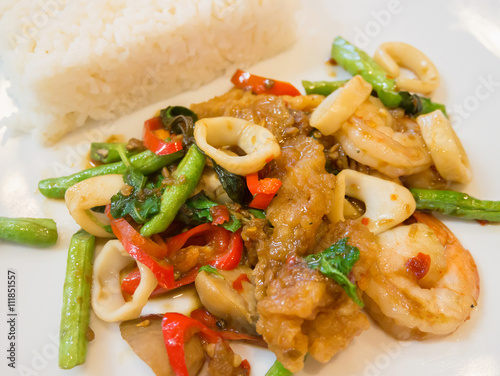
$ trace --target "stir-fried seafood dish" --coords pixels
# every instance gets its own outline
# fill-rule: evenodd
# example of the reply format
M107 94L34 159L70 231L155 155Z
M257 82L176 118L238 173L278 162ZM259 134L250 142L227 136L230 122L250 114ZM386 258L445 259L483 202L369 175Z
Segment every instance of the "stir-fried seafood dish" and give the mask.
M468 158L447 117L445 106L425 97L439 86L439 74L429 57L406 43L384 43L372 58L339 36L333 43L331 58L353 76L348 81L303 82L306 96L289 83L237 71L232 78L233 88L221 95L189 107L169 106L144 122L142 140L132 139L126 143L94 143L90 154L93 167L70 176L43 180L38 187L46 197L64 198L71 215L82 228L71 240L61 329L60 366L66 369L85 362L90 305L102 321L120 323L121 335L137 355L158 375L196 375L203 367L211 375L250 375L251 364L232 351L229 341L243 341L270 349L278 359L267 375L288 375L303 368L306 355L325 363L369 327L368 315L385 331L400 340L423 340L452 333L468 320L479 298L479 276L473 257L448 228L429 211L471 219L499 221L499 205L450 190L450 183L467 183L472 177ZM187 285L195 289L201 305L188 315L172 311L140 316L148 301ZM92 262L92 250L95 237L110 238ZM402 77L400 67L413 71L415 78Z

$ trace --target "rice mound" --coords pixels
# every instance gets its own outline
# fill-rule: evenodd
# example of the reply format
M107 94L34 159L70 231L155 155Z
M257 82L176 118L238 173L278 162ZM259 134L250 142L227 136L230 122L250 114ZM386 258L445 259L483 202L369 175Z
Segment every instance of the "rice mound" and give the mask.
M143 106L206 83L236 67L247 66L279 52L291 44L295 38L295 12L299 6L297 0L74 0L7 0L0 5L0 54L3 65L2 70L11 83L9 93L16 101L20 110L5 122L17 129L35 133L46 145L55 142L63 135L90 120L110 120Z

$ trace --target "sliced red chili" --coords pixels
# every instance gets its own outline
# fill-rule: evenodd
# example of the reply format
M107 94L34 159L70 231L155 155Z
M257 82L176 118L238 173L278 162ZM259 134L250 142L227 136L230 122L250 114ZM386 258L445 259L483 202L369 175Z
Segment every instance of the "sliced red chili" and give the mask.
M218 334L200 322L196 320L179 313L166 312L162 321L162 330L166 348L171 366L176 376L189 376L185 360L185 343L189 341L193 335L198 334L204 338L208 343L216 343L222 339Z
M243 289L242 282L249 282L250 284L250 281L247 274L246 273L242 273L233 283L232 285L234 289L240 293L244 290Z
M260 94L285 95L296 96L301 95L300 91L296 89L293 85L287 82L275 80L255 75L245 71L237 70L231 79L231 82L238 88L246 90L250 90L255 94Z
M431 257L429 255L419 252L416 257L411 258L407 261L405 265L408 271L412 273L416 278L418 280L422 279L428 272L430 268L431 261Z
M174 153L183 149L182 141L166 141L158 136L158 134L154 131L164 130L161 118L159 117L155 117L145 121L143 131L143 143L149 150L158 155L166 155Z
M224 205L217 205L215 206L214 206L209 209L210 213L212 216L212 224L217 225L219 225L229 221L230 219L230 214L228 208Z
M217 254L214 260L210 261L208 264L217 268L221 270L231 270L237 267L241 260L243 252L243 241L241 235L241 229L232 234L231 232L229 244L227 248L226 252Z
M136 261L140 262L150 269L158 280L159 285L166 288L172 288L175 282L173 266L168 263L164 260L160 260L151 254L160 255L166 254L167 250L165 246L161 246L148 239L141 236L124 218L114 219L110 213L110 204L106 208L106 213L110 219L110 224L113 232L120 241L129 255L133 257Z
M282 184L281 180L274 178L265 178L259 180L258 173L253 173L246 176L247 185L252 195L254 196L253 199L249 205L250 207L264 210L267 208Z
M213 257L204 263L210 265L222 270L231 270L237 267L241 260L243 252L243 241L241 237L241 229L234 233L221 227L206 223L195 227L185 232L167 239L165 243L164 248L169 251L167 257L173 257L183 248L190 245L197 245L202 246L209 245L213 250ZM169 264L172 268L172 275L168 283L160 283L161 276L156 275L159 271L155 264L151 269L159 281L161 288L157 288L152 295L157 295L165 292L194 282L199 269L204 264L199 264L188 272L180 279L174 281L173 272L173 267ZM125 283L122 287L122 290L132 295L140 281L140 276L132 275L128 281L129 275L124 279ZM135 231L136 230L123 219L126 223L118 222L121 226L127 227L127 225ZM122 243L126 249L126 238ZM142 239L138 239L137 242L142 241ZM126 231L131 231L128 227ZM136 234L131 234L134 238ZM148 267L150 265L143 262ZM141 235L136 232L139 237ZM120 240L120 237L115 233Z

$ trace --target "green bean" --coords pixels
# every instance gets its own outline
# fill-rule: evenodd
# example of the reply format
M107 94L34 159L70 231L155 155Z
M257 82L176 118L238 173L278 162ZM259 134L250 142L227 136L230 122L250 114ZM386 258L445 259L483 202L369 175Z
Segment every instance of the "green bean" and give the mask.
M69 369L84 363L86 358L88 339L90 331L89 325L90 309L90 295L92 275L92 264L95 242L95 236L89 234L83 230L80 230L72 236L67 258L67 264L65 281L63 291L63 301L61 317L59 353L59 367L63 369Z
M342 80L340 81L317 81L313 82L309 81L302 81L302 84L305 90L307 95L314 94L318 94L322 95L327 96L336 90L349 81L350 80Z
M122 174L126 171L127 167L123 161L110 164L104 165L84 170L69 176L55 178L51 178L40 181L38 185L40 192L47 197L52 198L64 198L65 191L73 185L86 179L101 175L114 174ZM148 174L160 169L178 159L183 155L182 151L163 156L159 156L148 150L130 157L130 161L134 167L144 174Z
M0 217L0 239L4 239L8 241L40 247L46 247L54 245L57 242L58 236L56 224L53 219L41 218L14 218Z
M464 193L448 190L414 189L410 189L417 203L417 209L422 210L429 210L438 212L446 215L455 216L467 219L485 220L495 222L500 221L500 201L479 200Z
M265 376L291 376L294 374L293 373L286 369L282 364L282 363L277 360L276 360L269 370L266 372Z
M396 85L395 80L387 77L387 73L367 54L339 36L333 42L331 53L332 58L352 75L361 75L367 82L371 84L381 101L388 107L393 108L398 107L401 101L401 97L396 90Z
M196 187L201 176L205 163L205 156L194 143L180 163L177 169L172 175L175 181L174 184L166 188L161 199L160 212L147 222L140 230L141 235L147 237L165 230L173 221L183 203L187 200Z
M128 144L124 143L92 143L90 150L90 159L94 161L100 162L106 164L117 162L119 162L121 159L118 149L120 146L124 147ZM136 149L129 150L125 148L127 158L139 153L142 150Z

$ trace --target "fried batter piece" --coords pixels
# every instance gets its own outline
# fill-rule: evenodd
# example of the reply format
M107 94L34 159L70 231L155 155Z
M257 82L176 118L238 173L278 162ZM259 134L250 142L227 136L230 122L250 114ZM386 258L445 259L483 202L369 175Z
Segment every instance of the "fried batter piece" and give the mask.
M280 143L282 155L270 163L269 176L278 178L283 182L280 190L266 211L267 221L255 220L245 226L242 234L248 254L248 261L254 268L259 318L256 328L285 367L294 373L303 367L304 356L308 353L320 362L327 362L338 351L346 347L354 337L368 328L369 322L358 306L351 300L340 286L316 270L309 269L301 257L321 251L355 229L353 224L339 228L329 225L325 216L330 210L335 184L335 176L327 172L324 146L317 140L309 136L313 130L308 123L309 114L321 101L321 96L277 97L269 95L254 95L236 88L223 95L191 107L200 117L231 116L243 118L265 127L273 133ZM358 266L359 276L363 275L370 266ZM359 245L351 241L351 245Z

